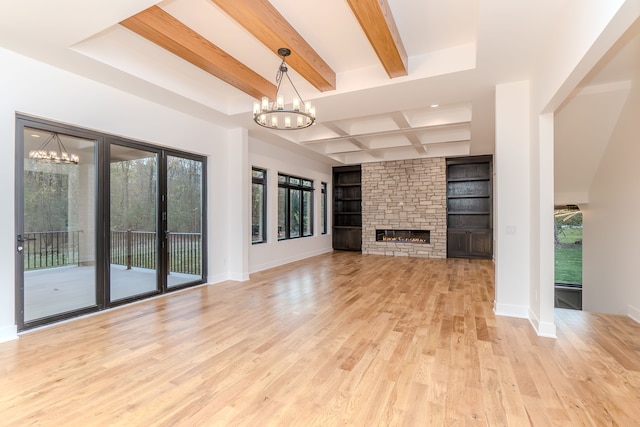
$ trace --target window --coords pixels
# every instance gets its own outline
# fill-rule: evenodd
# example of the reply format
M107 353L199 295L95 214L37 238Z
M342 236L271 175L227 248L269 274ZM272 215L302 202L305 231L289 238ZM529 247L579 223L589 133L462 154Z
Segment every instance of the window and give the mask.
M323 182L321 184L321 234L327 234L328 225L327 224L327 183Z
M582 213L577 205L556 207L554 214L555 266L555 307L560 308L582 310L582 256L583 222Z
M308 179L279 174L278 177L278 240L290 239L300 237L305 237L313 235L313 182Z
M252 168L252 244L261 243L266 242L266 183L266 170L256 168Z
M555 265L555 283L578 285L582 284L582 231L583 233L582 213L576 205L559 207L555 208L554 217Z

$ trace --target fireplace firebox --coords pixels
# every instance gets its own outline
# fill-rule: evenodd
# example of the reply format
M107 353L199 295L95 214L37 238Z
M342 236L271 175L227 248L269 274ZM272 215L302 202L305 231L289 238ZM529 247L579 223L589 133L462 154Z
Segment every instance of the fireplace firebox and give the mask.
M394 230L382 229L380 230L376 229L376 241L379 242L404 243L423 244L430 244L430 230Z

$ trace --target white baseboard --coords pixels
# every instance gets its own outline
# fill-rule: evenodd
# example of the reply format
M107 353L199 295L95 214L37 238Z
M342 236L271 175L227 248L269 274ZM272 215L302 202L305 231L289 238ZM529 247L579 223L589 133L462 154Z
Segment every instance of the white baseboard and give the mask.
M229 272L228 275L228 280L237 281L245 281L249 280L249 276L250 277L248 272Z
M552 338L557 338L556 333L556 327L554 323L546 322L540 322L540 321L533 311L529 310L529 314L528 317L531 324L536 332L538 336Z
M275 260L265 263L257 265L250 267L250 273L254 273L283 265L315 256L321 255L327 253L334 251L332 248L323 248L318 250L297 254L293 256L288 257Z
M17 330L17 326L15 325L6 325L8 326L4 326L0 327L0 343L9 341L14 340L18 338Z
M222 282L228 280L228 275L226 274L218 274L213 276L209 275L207 278L207 284L214 284Z
M496 315L510 317L522 318L526 319L529 318L529 311L527 306L514 305L504 304L499 304L494 301L494 312Z
M640 323L640 309L637 308L631 305L629 305L628 308L628 317L629 317L638 323Z
M546 322L541 322L533 312L526 306L503 304L494 303L494 313L499 316L511 317L528 319L538 336L553 338L556 338L556 328L554 323Z
M548 322L540 322L538 327L536 331L538 335L538 336L550 338L557 338L556 331L556 327L554 323Z
M230 280L231 281L244 281L249 280L249 273L240 273L229 272L225 273L218 274L214 276L209 276L207 279L207 284L215 284L223 282Z

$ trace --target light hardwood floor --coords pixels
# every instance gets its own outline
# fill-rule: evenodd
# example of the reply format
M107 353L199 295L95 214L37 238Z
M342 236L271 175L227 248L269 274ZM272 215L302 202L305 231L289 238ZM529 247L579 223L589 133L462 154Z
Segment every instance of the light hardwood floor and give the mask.
M366 256L357 253L335 252L252 275L251 281L204 286L25 334L18 340L0 344L0 425L167 426L227 425L266 426L400 425L421 426L462 425L518 426L523 425L609 425L632 426L640 424L640 325L625 317L557 310L558 339L538 338L527 320L493 316L492 307L494 291L492 262L477 260L437 260Z

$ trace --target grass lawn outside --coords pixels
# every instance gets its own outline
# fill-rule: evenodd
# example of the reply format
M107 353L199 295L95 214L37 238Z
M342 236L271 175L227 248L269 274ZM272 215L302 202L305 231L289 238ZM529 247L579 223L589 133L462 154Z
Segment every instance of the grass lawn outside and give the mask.
M562 228L559 232L559 239L560 243L555 247L555 283L582 284L582 228Z

